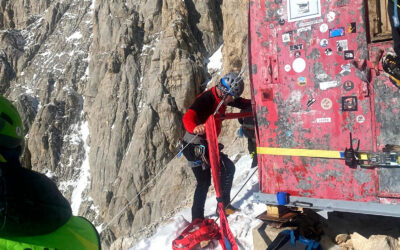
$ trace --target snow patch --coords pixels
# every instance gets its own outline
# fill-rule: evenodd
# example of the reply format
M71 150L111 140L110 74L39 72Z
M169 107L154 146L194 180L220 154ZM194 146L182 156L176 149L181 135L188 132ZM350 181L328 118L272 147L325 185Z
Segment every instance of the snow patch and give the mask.
M84 74L81 78L81 80L84 80L89 78L89 67L86 67L85 73Z
M82 38L83 37L81 33L82 32L77 31L74 33L66 39L68 43L69 42L73 40L78 40Z
M179 215L174 218L173 222L162 227L158 230L156 239L150 238L142 241L136 246L129 250L138 250L159 249L172 249L171 244L173 239L175 239L179 234L177 233L184 230L190 223L181 215Z
M84 143L85 154L85 158L82 164L79 177L75 184L76 188L74 190L72 194L71 201L71 205L72 211L74 215L78 215L80 204L81 206L82 200L82 194L83 192L87 187L89 183L90 179L90 175L89 170L90 170L89 159L89 154L90 148L86 143L86 141L89 135L89 131L88 122L86 121L81 125L80 129L80 133L82 140Z
M27 86L21 86L24 90L25 88L25 93L29 95L33 95L33 93L34 93L32 89Z
M222 49L223 45L221 45L213 55L209 58L209 63L208 61L207 67L208 71L215 70L220 70L222 67Z
M51 179L55 178L56 176L56 174L49 169L45 169L45 176L46 176Z

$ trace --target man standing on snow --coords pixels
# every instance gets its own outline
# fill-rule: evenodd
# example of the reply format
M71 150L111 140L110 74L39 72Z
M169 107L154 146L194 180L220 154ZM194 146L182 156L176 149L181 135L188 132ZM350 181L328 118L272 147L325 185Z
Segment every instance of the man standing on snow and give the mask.
M220 79L219 83L215 86L199 95L183 117L183 124L186 130L183 142L186 147L183 153L194 173L197 183L192 206L192 221L197 218L204 219L204 207L208 190L211 183L211 172L208 157L207 143L205 133L205 123L209 116L216 112L216 115L224 115L227 106L236 107L242 109L250 108L251 100L240 98L244 88L244 83L242 78L235 72L230 72ZM222 197L226 215L234 213L237 209L230 205L230 193L235 170L235 165L226 155L221 152L220 153ZM222 120L216 120L216 128L218 136L221 130Z

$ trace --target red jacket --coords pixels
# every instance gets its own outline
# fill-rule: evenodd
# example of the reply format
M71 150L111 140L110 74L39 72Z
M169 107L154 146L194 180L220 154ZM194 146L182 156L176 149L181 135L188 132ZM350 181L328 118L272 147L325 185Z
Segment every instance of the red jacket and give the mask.
M214 87L204 92L197 96L193 104L189 107L188 111L184 114L183 119L183 124L185 128L188 132L193 134L193 131L196 126L205 123L209 116L213 114L221 100L218 96L216 92L216 85ZM251 101L247 99L241 98L240 97L233 99L235 100L227 105L243 109L251 107ZM216 121L216 126L217 134L219 135L221 130L222 124L222 120L218 119ZM226 105L222 105L219 110L217 114L220 115L224 115L226 110Z

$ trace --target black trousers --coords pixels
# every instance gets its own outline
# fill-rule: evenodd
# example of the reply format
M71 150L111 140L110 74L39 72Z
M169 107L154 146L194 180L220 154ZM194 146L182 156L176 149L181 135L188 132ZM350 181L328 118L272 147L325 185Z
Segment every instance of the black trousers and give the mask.
M209 168L204 169L200 166L192 168L192 170L196 179L197 183L194 195L192 209L192 221L197 218L204 219L204 208L207 195L209 187L211 184L211 169ZM235 171L235 166L231 160L224 154L220 154L221 183L222 194L222 198L224 206L227 206L230 202L230 194L232 186L233 179Z
M256 141L255 136L255 131L256 130L252 129L243 128L243 132L244 136L248 139L248 150L251 155L254 151L251 168L252 166L252 168L258 165Z
M395 27L394 26L393 18L392 18L394 14L394 4L393 0L388 0L388 11L389 19L391 24L392 32L393 44L393 48L397 56L400 57L400 27L397 28ZM400 11L398 7L398 13L400 16ZM400 1L398 1L398 4L400 4Z

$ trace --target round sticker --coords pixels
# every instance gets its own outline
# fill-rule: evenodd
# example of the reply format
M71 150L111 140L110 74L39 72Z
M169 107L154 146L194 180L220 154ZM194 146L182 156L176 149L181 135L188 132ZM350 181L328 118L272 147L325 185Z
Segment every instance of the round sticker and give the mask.
M281 8L277 10L277 14L281 16L283 13L283 8Z
M327 32L328 30L328 25L324 23L322 24L321 24L320 28L320 32L323 33Z
M320 42L320 46L323 47L323 48L328 46L328 40L326 39L322 39Z
M301 86L305 86L307 82L307 78L305 77L299 77L297 81L298 85Z
M332 49L328 48L326 49L325 50L325 54L328 56L332 55L333 51L332 53Z
M324 110L328 110L332 108L332 101L328 98L324 98L323 100L322 98L321 105L321 106Z
M334 21L334 20L336 16L336 14L335 13L331 11L331 13L330 11L327 15L327 19L329 23L330 22Z
M288 64L284 66L284 70L287 72L289 72L291 70L291 66Z
M359 123L363 123L365 121L365 117L363 115L359 115L356 117L356 121Z
M306 63L304 59L300 58L297 58L293 61L292 66L293 70L297 73L300 73L304 71L306 67Z
M354 87L354 83L352 81L348 80L343 83L343 87L345 91L349 91L353 89Z
M297 58L301 56L301 53L298 51L297 50L294 54L295 57Z
M284 25L285 23L285 21L282 17L278 22L279 25Z

